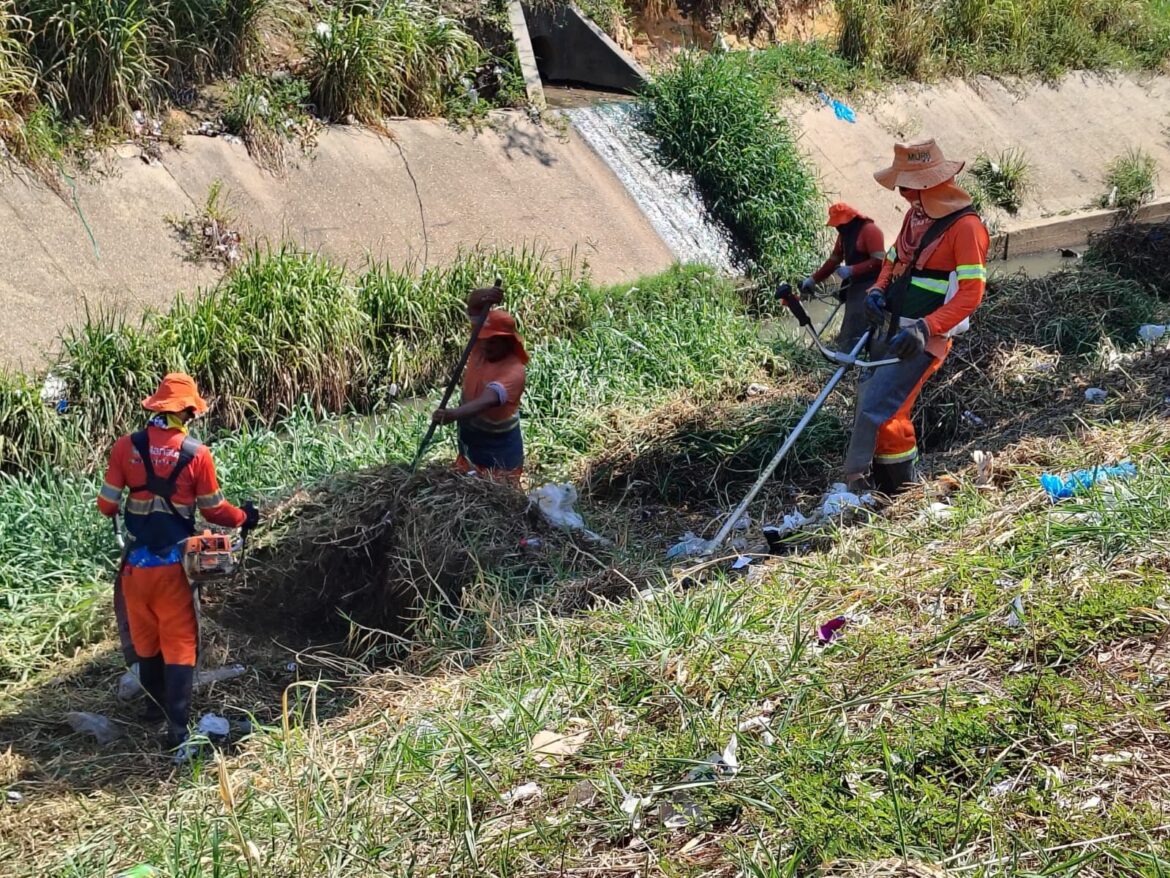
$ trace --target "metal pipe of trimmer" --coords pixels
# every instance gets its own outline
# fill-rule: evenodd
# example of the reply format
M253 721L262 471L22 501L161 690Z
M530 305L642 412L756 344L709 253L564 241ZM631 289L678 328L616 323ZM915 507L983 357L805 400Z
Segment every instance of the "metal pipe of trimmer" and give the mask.
M825 386L812 403L775 455L762 472L753 486L716 535L705 547L705 554L711 554L720 547L743 514L783 459L787 454L849 368L851 364L840 365ZM865 331L850 353L855 358L868 342L870 332Z

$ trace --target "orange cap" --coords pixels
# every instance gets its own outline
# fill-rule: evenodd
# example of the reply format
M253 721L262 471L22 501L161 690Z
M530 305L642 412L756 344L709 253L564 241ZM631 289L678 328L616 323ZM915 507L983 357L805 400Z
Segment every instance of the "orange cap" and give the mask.
M165 376L154 394L143 400L142 405L146 410L163 413L178 413L190 408L198 415L206 413L209 407L206 401L200 396L194 379L186 373L170 373Z
M506 312L498 309L492 309L487 315L478 338L482 340L494 337L510 337L513 341L514 351L522 363L527 364L529 360L523 341L517 330L514 318Z
M847 203L839 202L831 205L828 210L828 219L827 226L832 227L840 227L857 218L869 220L869 218Z

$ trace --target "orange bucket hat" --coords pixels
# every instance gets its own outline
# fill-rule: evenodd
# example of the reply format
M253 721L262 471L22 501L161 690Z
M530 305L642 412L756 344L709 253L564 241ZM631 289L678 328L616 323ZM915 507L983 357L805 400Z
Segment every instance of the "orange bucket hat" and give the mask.
M869 218L847 203L839 202L831 205L828 209L828 219L827 226L837 228L846 224L855 219L871 220Z
M529 356L526 350L522 339L518 332L514 318L504 310L492 309L487 315L479 335L479 339L483 340L494 337L510 337L513 341L513 347L516 354L522 363L527 364L529 360Z
M963 169L965 162L946 160L940 147L932 140L912 144L896 143L894 147L894 159L892 165L873 174L876 181L885 188L892 190L898 187L920 190L930 189L950 181Z
M195 381L191 376L185 373L169 373L164 377L155 393L143 400L142 405L146 410L162 413L178 413L190 408L198 415L208 412L208 404L199 394Z

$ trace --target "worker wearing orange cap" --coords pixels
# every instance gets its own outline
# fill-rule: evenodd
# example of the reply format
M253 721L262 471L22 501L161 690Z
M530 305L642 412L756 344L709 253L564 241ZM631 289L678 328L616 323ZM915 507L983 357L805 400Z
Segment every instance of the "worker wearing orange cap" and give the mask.
M819 269L800 283L801 294L807 294L835 273L842 280L837 295L844 307L844 316L836 343L838 349L850 352L867 327L868 321L864 305L867 292L879 277L885 251L883 233L874 221L846 203L835 203L829 207L827 226L836 229L837 235L831 255Z
M854 426L845 463L846 481L857 488L872 486L892 494L912 481L919 450L910 413L925 381L939 369L951 348L953 336L967 329L969 317L981 302L985 291L989 235L967 192L954 183L965 163L946 160L940 147L932 140L920 143L895 145L893 165L874 174L876 181L888 189L897 188L910 206L894 246L888 250L879 278L867 294L865 306L871 320L882 328L889 319L888 332L875 331L874 358L893 355L901 362L865 372L859 380Z
M457 422L459 454L454 465L462 472L479 474L518 484L523 470L524 453L519 414L519 408L525 385L526 367L529 358L513 317L503 310L488 310L502 300L502 291L493 287L473 291L469 299L467 313L472 322L485 321L468 359L462 386L461 404L453 408L440 408L433 413L432 420L438 424Z
M182 545L194 534L196 509L207 521L226 527L254 528L259 521L259 511L249 502L241 509L227 502L220 490L210 450L188 435L188 423L209 409L191 376L181 373L167 374L154 394L143 401L143 407L152 414L145 429L119 438L114 444L97 502L100 511L111 518L119 515L123 492L130 492L123 511L129 541L120 573L122 595L133 648L139 660L139 679L148 697L147 719L166 719L168 745L183 754L188 731L189 711L198 647L197 593L193 592L182 564Z

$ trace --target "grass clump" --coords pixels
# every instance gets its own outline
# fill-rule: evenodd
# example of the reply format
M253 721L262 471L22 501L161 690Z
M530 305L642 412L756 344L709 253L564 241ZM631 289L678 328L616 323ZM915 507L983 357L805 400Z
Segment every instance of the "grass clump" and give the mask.
M1015 148L1008 148L994 158L984 153L978 155L968 171L964 182L972 193L978 208L994 207L1013 215L1018 213L1031 187L1032 164L1024 152Z
M1089 263L1119 276L1139 283L1163 300L1170 299L1170 244L1170 222L1147 225L1123 222L1094 237L1085 258Z
M799 153L786 122L774 110L770 90L758 75L727 53L700 56L692 53L680 56L676 64L652 79L643 98L646 127L658 140L665 160L693 175L713 214L729 227L758 275L770 281L799 275L813 257L823 225L821 197L813 173Z
M301 78L287 75L280 78L245 74L228 89L223 116L225 130L242 138L250 154L263 167L279 175L286 172L291 148L297 144L307 149L318 126L307 110L310 94L308 83Z
M1158 177L1158 167L1153 157L1139 148L1133 148L1115 158L1107 167L1103 180L1106 190L1099 203L1101 207L1117 208L1125 212L1132 212L1154 198Z
M480 59L479 46L457 23L426 7L398 1L387 3L362 0L354 0L333 7L326 19L318 24L311 39L305 70L315 104L326 118L342 121L352 116L356 121L377 125L387 116L440 116L446 100L464 75L474 70Z

